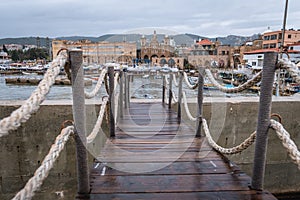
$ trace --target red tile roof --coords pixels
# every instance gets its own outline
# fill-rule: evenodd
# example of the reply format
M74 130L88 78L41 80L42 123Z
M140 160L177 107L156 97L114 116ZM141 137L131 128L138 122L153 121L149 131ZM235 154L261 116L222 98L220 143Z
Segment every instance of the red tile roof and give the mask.
M197 43L197 44L202 45L212 45L213 44L210 40L206 39L204 39L198 42Z

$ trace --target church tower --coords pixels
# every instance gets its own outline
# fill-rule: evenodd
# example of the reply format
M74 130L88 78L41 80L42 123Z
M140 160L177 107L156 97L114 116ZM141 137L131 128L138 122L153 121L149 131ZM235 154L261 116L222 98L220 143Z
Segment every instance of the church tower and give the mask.
M146 39L145 35L143 35L140 41L141 42L141 46L144 47L146 46Z

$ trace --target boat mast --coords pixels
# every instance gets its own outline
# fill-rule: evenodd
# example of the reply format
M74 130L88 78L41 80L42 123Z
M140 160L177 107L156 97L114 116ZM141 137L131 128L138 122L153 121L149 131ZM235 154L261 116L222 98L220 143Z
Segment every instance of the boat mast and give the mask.
M281 58L283 57L284 45L285 37L285 33L287 17L288 4L288 0L286 0L285 7L283 23L282 34L281 42L280 51L279 57ZM277 75L277 83L276 92L276 96L280 96L279 90L280 86L280 70L278 70Z

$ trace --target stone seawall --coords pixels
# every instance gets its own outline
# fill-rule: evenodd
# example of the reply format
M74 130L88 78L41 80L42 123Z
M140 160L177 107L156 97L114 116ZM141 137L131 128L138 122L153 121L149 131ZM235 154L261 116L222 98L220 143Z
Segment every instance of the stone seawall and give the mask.
M0 167L0 200L11 199L19 190L23 188L29 178L31 178L36 170L47 154L56 137L60 132L62 122L73 119L72 114L72 108L71 101L46 101L42 105L37 113L33 115L28 121L15 131L13 131L7 136L0 138L0 158L1 162ZM63 196L63 199L74 200L77 192L76 159L76 152L74 139L71 137L56 162L48 177L44 182L40 191L37 192L33 199L46 199L53 200ZM0 119L9 116L11 112L18 108L24 102L20 101L0 101ZM96 115L99 111L99 104L95 106L93 102L86 106L87 112L87 130L90 131L96 120ZM89 160L91 165L93 158L90 156Z
M61 124L63 121L72 119L72 108L71 101L46 101L41 107L39 111L17 130L12 132L7 136L0 138L0 157L1 161L0 170L0 199L11 199L14 194L21 189L37 168L49 150L56 137L60 132ZM204 109L204 116L208 121L212 134L219 144L225 147L231 147L241 143L246 138L256 129L256 125L258 109L258 98L205 98ZM296 191L300 193L300 172L295 164L293 164L275 133L271 130L269 134L265 188L273 193L292 192ZM74 140L71 138L60 156L41 189L33 199L56 199L63 194L65 199L74 199L76 192L76 169ZM293 97L288 97L274 98L272 109L272 113L279 113L282 117L284 126L299 147L300 145L300 99L298 95ZM253 145L249 149L237 155L227 157L238 165L251 176L252 171L254 151ZM87 101L87 132L90 132L97 118L100 106L98 101ZM23 103L22 101L0 101L0 119L6 117ZM189 107L195 117L196 109L195 99L189 99ZM187 118L184 111L182 111L184 120L188 122ZM100 145L92 145L98 149ZM91 163L93 159L91 155L89 160ZM189 122L193 127L195 123ZM176 110L176 104L172 107ZM103 142L103 138L97 139L99 140Z

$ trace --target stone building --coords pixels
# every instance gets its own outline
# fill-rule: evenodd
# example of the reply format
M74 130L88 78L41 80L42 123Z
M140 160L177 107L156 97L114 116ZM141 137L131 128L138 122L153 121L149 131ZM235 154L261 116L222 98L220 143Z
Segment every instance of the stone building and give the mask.
M219 41L213 42L207 39L203 39L203 40L196 42L192 47L190 51L190 55L188 57L188 62L194 67L200 66L211 67L209 66L216 67L226 67L230 66L230 60L232 49L229 45L220 45Z
M52 42L53 60L57 56L57 52L62 48L73 49L81 49L83 52L83 65L98 64L103 64L109 62L115 62L131 64L133 60L137 57L137 50L136 43L128 42L109 42L105 41L99 42L93 42L86 40L75 41L57 40L53 40Z
M141 48L140 59L144 61L145 62L149 62L154 61L151 59L156 58L173 57L174 55L175 48L171 45L171 41L170 37L166 35L164 38L163 42L161 43L158 41L156 31L154 31L154 34L150 42L151 43L147 43L147 40L145 36L142 36L141 40L140 38L141 44Z
M175 67L179 69L184 69L184 67L187 61L185 58L181 57L165 57L157 58L157 57L152 59L152 65L155 66L159 66L163 67L164 65L168 65L170 67Z
M282 31L280 30L274 31L268 30L263 33L263 49L277 49L281 47L282 37ZM285 31L284 45L282 46L287 46L287 45L295 43L300 41L300 30L299 30L290 29Z

